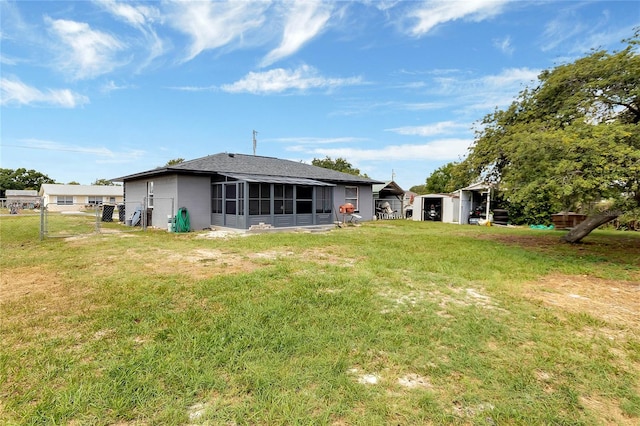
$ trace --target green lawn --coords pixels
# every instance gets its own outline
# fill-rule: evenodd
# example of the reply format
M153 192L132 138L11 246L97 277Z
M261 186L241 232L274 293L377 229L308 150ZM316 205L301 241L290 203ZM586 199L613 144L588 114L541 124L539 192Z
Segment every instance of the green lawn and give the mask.
M635 232L595 231L579 246L558 243L562 232L403 221L381 221L319 233L279 233L208 239L206 233L172 234L159 230L119 234L117 223L105 226L103 235L38 240L38 218L4 218L0 218L1 245L0 334L0 424L145 425L325 424L329 425L440 424L639 424L640 415L640 234Z

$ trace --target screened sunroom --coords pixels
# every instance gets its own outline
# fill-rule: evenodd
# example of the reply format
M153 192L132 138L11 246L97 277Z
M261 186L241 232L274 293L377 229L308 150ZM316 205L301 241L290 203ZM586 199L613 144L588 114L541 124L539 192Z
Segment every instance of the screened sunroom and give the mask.
M303 178L225 173L211 178L211 225L247 229L254 225L269 224L275 227L284 227L326 225L333 223L333 192L334 184Z

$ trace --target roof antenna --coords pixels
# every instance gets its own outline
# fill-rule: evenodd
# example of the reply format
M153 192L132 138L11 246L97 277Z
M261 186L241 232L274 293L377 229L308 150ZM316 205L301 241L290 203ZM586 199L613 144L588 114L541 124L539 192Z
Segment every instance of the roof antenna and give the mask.
M258 132L254 130L253 131L253 154L255 157L256 153L257 141L256 137Z

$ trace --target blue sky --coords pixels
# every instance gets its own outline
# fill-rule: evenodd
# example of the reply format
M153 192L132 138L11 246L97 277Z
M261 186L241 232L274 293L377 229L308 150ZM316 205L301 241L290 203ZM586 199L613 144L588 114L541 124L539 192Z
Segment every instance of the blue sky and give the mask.
M120 1L1 1L1 11L1 167L35 169L62 183L76 181L83 184L151 169L176 158L191 159L220 152L253 153L252 132L257 130L257 154L307 162L315 158L344 158L372 178L386 181L392 178L404 189L420 184L438 167L464 157L474 137L473 126L493 109L507 106L524 87L533 86L540 71L585 56L592 49L618 50L640 22L640 3L632 1L372 1Z

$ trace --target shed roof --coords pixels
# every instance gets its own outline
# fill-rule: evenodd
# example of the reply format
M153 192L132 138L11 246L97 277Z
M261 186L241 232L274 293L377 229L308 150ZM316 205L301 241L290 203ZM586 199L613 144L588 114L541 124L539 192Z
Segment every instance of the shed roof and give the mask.
M193 174L220 174L227 175L232 174L243 175L297 178L316 180L322 182L364 184L376 184L381 182L369 178L353 175L295 161L280 159L273 157L256 156L243 154L220 153L164 167L158 168L113 179L113 181L125 181L145 177L176 173Z
M383 191L388 192L394 195L402 195L406 192L394 181L390 181L383 183L375 184L372 188L374 193L379 193Z
M458 189L460 190L467 191L485 191L492 187L488 184L483 182L478 182L463 188Z
M54 184L42 184L40 191L40 195L58 195L81 196L123 196L123 186L91 185L76 185Z

